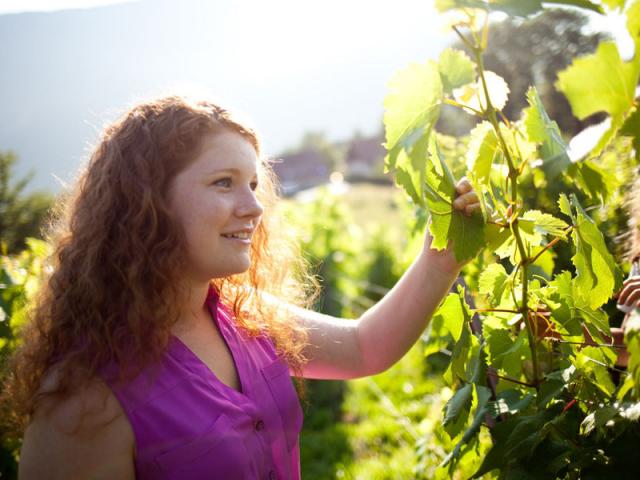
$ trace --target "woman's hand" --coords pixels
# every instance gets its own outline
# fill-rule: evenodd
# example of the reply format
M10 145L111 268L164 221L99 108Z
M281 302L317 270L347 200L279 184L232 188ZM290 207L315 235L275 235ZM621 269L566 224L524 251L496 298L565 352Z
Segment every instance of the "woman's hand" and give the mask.
M451 242L445 250L439 251L431 248L432 238L427 227L424 247L422 256L436 262L440 268L447 272L459 271L468 261L458 262L455 257ZM481 208L477 195L468 180L463 177L456 185L456 197L452 204L454 208L469 217Z
M640 308L640 275L632 275L623 282L623 286L617 298L618 305L624 307L628 312L635 308Z
M454 208L462 212L467 216L471 216L472 214L480 209L480 205L478 197L473 188L467 179L464 177L457 183L456 188L457 196L453 203Z

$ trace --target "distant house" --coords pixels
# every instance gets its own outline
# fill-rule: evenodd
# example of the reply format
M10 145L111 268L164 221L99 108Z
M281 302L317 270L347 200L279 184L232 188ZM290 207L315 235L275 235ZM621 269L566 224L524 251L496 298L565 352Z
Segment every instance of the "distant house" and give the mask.
M347 152L345 161L347 169L346 176L349 179L363 179L380 178L382 171L382 167L386 150L382 145L383 139L378 136L373 137L360 138L352 140Z
M326 160L321 153L311 150L304 151L285 155L273 161L273 168L278 177L282 190L282 194L286 196L291 195L301 190L311 188L327 182L331 173L327 164Z

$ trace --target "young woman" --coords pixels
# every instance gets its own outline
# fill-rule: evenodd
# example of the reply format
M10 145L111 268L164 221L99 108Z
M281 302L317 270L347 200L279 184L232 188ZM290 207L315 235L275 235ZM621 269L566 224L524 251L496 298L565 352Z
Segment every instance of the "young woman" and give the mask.
M274 187L271 171L261 157L256 134L215 104L173 96L137 105L106 129L74 191L60 205L50 239L56 250L3 392L16 422L25 429L20 461L21 479L58 478L299 479L299 437L303 414L290 376L322 379L347 379L380 373L395 363L416 341L462 267L450 250L432 251L428 235L423 250L392 291L357 320L335 318L310 311L301 260L285 225L273 215ZM454 207L469 215L480 206L467 181L460 181Z

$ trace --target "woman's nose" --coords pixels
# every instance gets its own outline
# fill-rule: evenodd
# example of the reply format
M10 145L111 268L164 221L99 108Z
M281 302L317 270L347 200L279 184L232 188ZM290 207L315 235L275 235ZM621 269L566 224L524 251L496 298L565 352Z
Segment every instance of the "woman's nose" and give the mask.
M250 191L243 195L239 202L237 206L236 212L239 217L248 217L252 218L259 217L263 214L263 208L261 204L257 198L254 191Z

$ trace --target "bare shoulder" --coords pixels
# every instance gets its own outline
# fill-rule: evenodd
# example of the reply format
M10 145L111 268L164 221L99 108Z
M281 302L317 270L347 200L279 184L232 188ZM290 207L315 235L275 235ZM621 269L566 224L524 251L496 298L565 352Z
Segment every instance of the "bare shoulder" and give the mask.
M88 385L52 406L44 404L37 410L32 421L26 429L20 454L19 479L52 478L105 479L110 478L135 479L134 466L134 436L131 426L118 401L106 384L101 379L95 379ZM43 389L55 382L55 378L49 376L43 383Z

